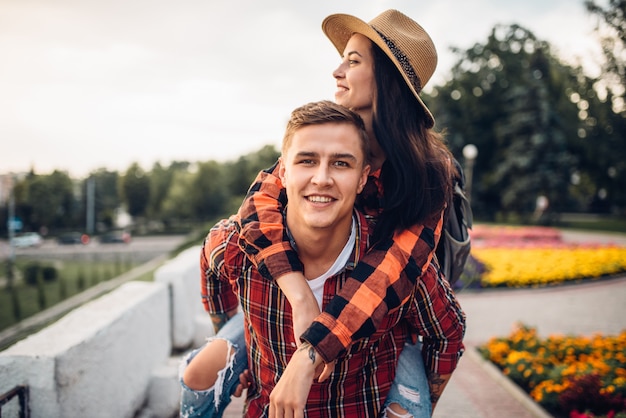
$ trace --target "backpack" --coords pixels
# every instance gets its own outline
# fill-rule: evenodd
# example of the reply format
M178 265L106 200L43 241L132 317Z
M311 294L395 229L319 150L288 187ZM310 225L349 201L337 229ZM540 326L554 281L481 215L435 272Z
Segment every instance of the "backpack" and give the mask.
M457 173L454 177L454 186L452 202L448 206L444 215L444 221L442 234L436 250L436 256L442 272L450 285L454 285L458 280L463 272L465 264L470 252L471 246L469 231L472 227L473 220L473 216L470 203L465 193L465 178L462 167L455 158L454 161Z

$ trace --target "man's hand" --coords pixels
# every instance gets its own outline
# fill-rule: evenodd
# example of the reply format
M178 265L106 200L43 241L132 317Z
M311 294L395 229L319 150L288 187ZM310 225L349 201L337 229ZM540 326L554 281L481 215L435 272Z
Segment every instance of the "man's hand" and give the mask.
M292 272L284 275L277 279L276 282L289 302L292 308L293 327L296 344L300 346L300 337L310 326L313 321L320 313L319 307L315 298L304 276L301 272Z
M304 410L308 396L316 374L316 369L324 363L321 358L309 343L303 343L291 358L280 379L270 395L270 401L269 418L278 418L289 417L300 418L304 416Z

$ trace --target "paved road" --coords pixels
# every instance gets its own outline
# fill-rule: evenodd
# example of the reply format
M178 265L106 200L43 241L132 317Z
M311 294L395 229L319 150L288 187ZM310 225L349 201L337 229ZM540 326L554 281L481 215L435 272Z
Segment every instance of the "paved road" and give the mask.
M63 245L59 244L53 239L46 239L41 247L19 248L14 249L16 257L43 257L86 256L96 254L103 254L125 252L137 253L138 254L146 253L150 255L166 253L176 247L185 240L185 235L169 235L166 236L133 237L130 243L126 244L117 243L103 244L93 240L86 245L78 244ZM0 261L7 259L10 253L10 248L6 240L0 240Z

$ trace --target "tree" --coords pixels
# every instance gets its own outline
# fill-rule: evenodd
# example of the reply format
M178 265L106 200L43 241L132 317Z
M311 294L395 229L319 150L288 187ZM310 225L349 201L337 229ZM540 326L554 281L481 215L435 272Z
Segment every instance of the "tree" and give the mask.
M160 211L160 218L167 224L171 224L183 220L192 220L194 216L194 212L192 206L189 201L191 192L193 187L193 173L187 170L177 170L172 172L172 179L166 195L163 199Z
M626 22L626 0L609 0L606 9L592 0L588 0L584 3L589 12L599 18L596 30L598 32L605 59L603 67L604 77L608 87L614 90L615 96L613 97L615 110L621 112L623 116L626 116Z
M465 144L474 143L480 150L474 168L472 204L478 217L496 219L501 216L530 221L538 196L546 196L550 202L549 211L558 212L572 209L571 181L574 174L581 171L581 139L587 135L587 129L595 123L589 116L593 112L601 113L603 104L588 87L594 83L582 73L582 69L563 64L551 51L549 44L536 38L531 32L517 25L504 26L498 25L492 31L485 44L477 44L466 51L455 50L460 57L452 71L452 78L443 86L435 88L428 102L437 117L438 126L446 131L450 148L460 161L461 150Z
M33 175L26 178L26 200L31 209L29 223L33 229L37 229L41 227L56 228L66 228L71 226L77 211L77 206L75 203L73 189L73 183L67 173L56 170L49 175Z
M253 180L260 171L269 167L276 162L280 155L273 145L268 145L256 151L240 157L234 162L228 162L224 164L225 176L227 182L229 193L234 197L243 197L247 192Z
M203 162L197 164L197 170L194 175L192 186L189 196L190 203L194 211L195 219L203 221L211 220L213 217L223 216L227 209L230 196L223 174L223 169L221 165L214 161Z
M622 185L626 184L626 148L623 144L626 131L626 0L609 0L605 9L594 1L586 1L585 5L590 13L599 19L597 24L596 31L600 40L605 59L602 67L603 71L594 88L603 88L607 101L612 104L612 112L608 111L603 113L590 134L590 141L600 138L611 144L602 153L600 160L595 162L598 166L592 179L597 186L594 200L601 208L626 216L626 188ZM589 165L593 165L594 161L589 160Z
M123 200L127 206L128 212L132 217L137 217L145 215L149 203L150 195L150 181L143 170L137 163L133 163L124 176L120 180L120 189Z
M148 210L148 214L153 218L157 218L161 217L164 202L168 195L170 189L173 185L174 177L177 172L187 172L190 166L189 162L172 162L169 167L164 167L158 162L154 164L154 165L150 173L150 202Z
M95 199L94 206L96 221L104 225L105 227L110 228L114 226L116 210L122 205L122 200L118 192L119 174L117 171L110 171L105 168L101 168L89 174L88 178L84 180L82 188L85 199L87 198L87 185L89 180L93 181L95 189ZM83 205L87 207L86 200Z

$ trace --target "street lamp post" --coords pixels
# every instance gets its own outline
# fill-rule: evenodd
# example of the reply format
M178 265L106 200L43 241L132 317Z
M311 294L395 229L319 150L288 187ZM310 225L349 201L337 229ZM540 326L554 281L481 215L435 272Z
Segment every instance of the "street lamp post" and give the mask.
M466 144L463 148L462 152L465 159L465 168L466 186L467 196L469 201L471 202L472 183L473 177L473 168L475 160L478 154L478 148L473 144Z
M14 275L15 253L14 239L15 233L15 205L14 186L15 180L11 175L7 220L8 219L7 225L8 229L9 251L9 256L7 264L7 274L8 284L10 288L13 284Z

